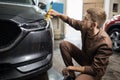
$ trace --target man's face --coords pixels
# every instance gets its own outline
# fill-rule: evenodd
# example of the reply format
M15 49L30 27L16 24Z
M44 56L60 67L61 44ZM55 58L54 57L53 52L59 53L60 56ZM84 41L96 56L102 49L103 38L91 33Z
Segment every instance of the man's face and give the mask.
M91 19L90 14L86 14L83 19L83 26L87 28L88 30L92 28L93 24L92 26L93 22Z

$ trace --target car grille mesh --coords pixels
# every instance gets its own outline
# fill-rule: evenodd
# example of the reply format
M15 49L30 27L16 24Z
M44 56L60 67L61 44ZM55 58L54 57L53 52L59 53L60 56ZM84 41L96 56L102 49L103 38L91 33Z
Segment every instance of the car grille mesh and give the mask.
M21 32L21 29L17 26L18 25L14 23L9 21L4 20L0 20L0 48L6 47L7 46L13 42Z

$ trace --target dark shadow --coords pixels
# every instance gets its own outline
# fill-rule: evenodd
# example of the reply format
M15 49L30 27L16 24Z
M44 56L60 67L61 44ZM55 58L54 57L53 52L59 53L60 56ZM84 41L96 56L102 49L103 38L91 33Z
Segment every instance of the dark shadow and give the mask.
M39 75L35 76L30 79L27 80L49 80L48 75L48 73L46 72L44 73L43 73Z

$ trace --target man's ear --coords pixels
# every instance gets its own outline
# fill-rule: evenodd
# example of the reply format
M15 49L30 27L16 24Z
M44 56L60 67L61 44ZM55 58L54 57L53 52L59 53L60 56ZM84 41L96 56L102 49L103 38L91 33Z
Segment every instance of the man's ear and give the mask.
M97 22L94 22L93 21L92 26L97 27L98 25L98 23Z

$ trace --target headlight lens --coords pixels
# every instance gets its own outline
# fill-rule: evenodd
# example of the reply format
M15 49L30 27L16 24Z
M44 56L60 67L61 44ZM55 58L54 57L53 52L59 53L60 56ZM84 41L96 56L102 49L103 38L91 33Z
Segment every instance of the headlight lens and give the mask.
M44 29L47 27L49 23L47 21L43 19L39 20L37 20L32 22L26 23L20 25L21 27L27 30L31 30Z
M40 26L43 27L47 26L47 21L43 19L39 21Z

